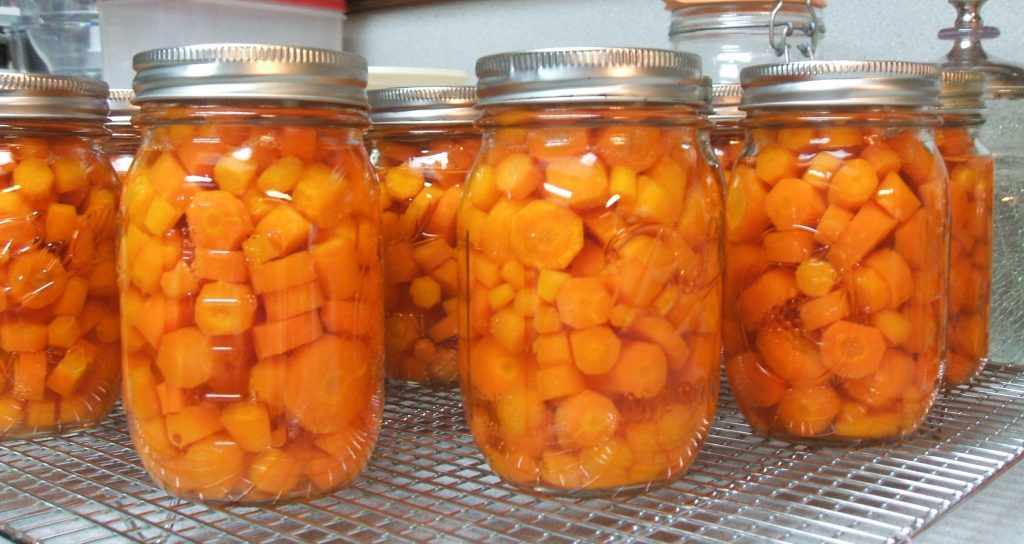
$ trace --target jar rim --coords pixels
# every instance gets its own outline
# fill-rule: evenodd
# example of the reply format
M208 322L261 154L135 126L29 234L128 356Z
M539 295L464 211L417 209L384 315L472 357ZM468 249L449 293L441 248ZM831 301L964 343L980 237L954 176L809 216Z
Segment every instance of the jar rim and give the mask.
M474 107L476 103L476 89L472 86L412 86L410 87L393 87L368 91L371 122L376 125L472 125L481 113Z
M6 71L0 71L0 119L65 119L71 121L101 123L105 121L108 113L107 99L109 88L105 82L89 78L43 74L35 74Z
M740 76L743 93L740 109L746 110L756 108L833 106L936 107L939 103L940 77L939 67L933 64L886 60L871 60L859 61L837 60L833 61L805 61L780 64L765 64L752 66L742 69Z

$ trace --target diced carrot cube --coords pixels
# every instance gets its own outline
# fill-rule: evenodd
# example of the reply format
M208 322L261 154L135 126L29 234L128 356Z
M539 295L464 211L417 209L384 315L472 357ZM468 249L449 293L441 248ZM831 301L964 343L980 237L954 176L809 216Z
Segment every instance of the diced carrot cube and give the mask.
M142 225L150 234L157 235L161 235L178 223L180 219L184 214L184 210L180 209L176 206L164 198L160 197L155 197L151 202L142 221Z
M318 149L316 128L306 127L288 126L290 127L283 127L277 132L277 137L281 154L287 156L293 156L305 161L312 161Z
M851 212L837 205L829 205L821 216L814 234L814 240L822 244L830 245L836 241L854 216L853 212Z
M881 141L870 145L861 152L860 158L865 159L873 164L880 179L886 177L891 173L899 172L901 165L901 160L899 155L886 143Z
M780 180L775 184L765 197L765 211L772 223L779 229L791 229L804 227L811 228L816 227L826 207L824 200L818 190L811 184L801 179L789 177Z
M368 304L349 300L328 300L323 303L320 312L324 327L330 332L341 335L357 337L363 337L371 331L372 312Z
M82 333L76 318L71 316L56 316L50 323L47 330L48 338L48 345L63 348L68 348L72 346Z
M630 330L641 338L653 342L662 348L668 358L668 366L675 370L680 369L689 358L690 349L681 335L667 319L651 316L640 316L634 322Z
M346 197L346 184L337 172L322 163L315 163L305 166L292 192L292 204L296 210L313 224L322 229L329 229L338 224L344 216L343 207Z
M429 272L455 256L454 250L444 239L438 238L430 238L413 246L413 258L422 270Z
M257 299L248 285L222 282L212 282L203 286L195 302L195 320L198 327L205 335L210 336L231 335L240 334L250 329L254 321L258 303Z
M57 402L48 400L31 400L25 403L24 416L24 426L31 429L45 429L53 427L56 423L57 419Z
M899 221L904 222L908 220L921 205L920 201L910 188L904 182L897 172L889 172L878 188L874 198L877 203Z
M53 203L48 207L46 215L45 224L46 241L51 244L60 243L69 243L73 240L78 223L78 215L75 207L67 204Z
M254 230L252 221L242 201L229 192L221 190L201 191L193 198L186 213L190 234L196 246L206 248L224 250L238 249L242 243Z
M291 492L297 484L302 473L302 469L295 457L282 450L272 449L258 455L252 462L251 473L250 477L253 485L256 489L272 496L284 496Z
M165 418L168 436L171 443L180 448L186 447L198 441L219 431L223 428L220 417L220 410L213 404L200 404L198 405L187 405L178 412L168 414Z
M351 299L357 295L363 274L360 270L352 241L344 237L333 237L325 242L316 244L312 251L313 262L321 288L326 298L334 300L339 299Z
M258 166L255 160L250 158L245 159L229 154L224 154L218 158L213 170L213 177L214 181L220 189L239 197L245 194L256 174Z
M187 327L166 333L160 342L156 363L165 379L171 385L184 388L194 388L206 382L215 372L217 362L209 339L196 327Z
M37 351L19 353L13 364L13 378L11 384L11 396L20 400L33 400L38 401L43 399L45 394L47 372L48 368L46 352Z
M313 228L312 224L308 221L291 206L282 203L273 208L269 213L259 221L255 228L255 234L266 235L274 246L283 255L289 254L309 244L312 238Z
M96 354L96 348L87 342L80 342L68 350L60 362L51 370L46 382L48 387L64 397L70 396L75 390L83 376L95 358Z
M428 335L433 342L440 342L456 336L458 331L458 323L456 314L450 314L435 322L428 330Z
M814 233L806 230L785 230L770 232L764 235L762 242L764 249L764 258L779 263L798 264L808 259L815 251Z
M805 329L810 331L817 330L847 317L850 311L847 293L841 289L819 297L814 298L801 305L799 311L802 325Z
M573 364L546 367L539 369L536 376L537 382L537 392L540 400L546 401L575 394L586 389L586 382L582 373Z
M851 270L858 263L897 226L897 222L889 213L873 202L868 202L859 210L831 247L826 258L841 271Z
M271 426L268 411L262 404L242 401L226 406L221 414L221 421L224 427L239 446L244 450L250 452L262 452L271 448Z
M48 334L47 325L23 321L8 321L0 325L0 348L8 352L40 352L46 349Z
M165 415L180 412L187 404L185 389L172 385L165 381L160 383L156 387L158 399L161 407L161 412Z
M28 158L18 164L14 169L12 182L14 186L18 188L19 193L29 200L39 200L48 197L54 183L54 174L45 160L34 158Z

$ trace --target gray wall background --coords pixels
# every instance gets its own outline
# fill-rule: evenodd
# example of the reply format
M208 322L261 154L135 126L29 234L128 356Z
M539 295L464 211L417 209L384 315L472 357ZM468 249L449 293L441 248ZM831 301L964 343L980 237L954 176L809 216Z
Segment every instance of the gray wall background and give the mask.
M473 75L474 60L483 54L530 48L587 45L669 47L668 32L670 17L661 0L456 0L428 6L387 9L352 15L345 25L345 49L365 56L372 65L425 67L459 69ZM937 30L951 25L955 12L946 0L831 0L824 13L827 30L820 57L830 59L897 59L934 62L944 57L952 43L936 39ZM1001 28L1003 35L985 46L989 54L1024 65L1024 0L990 0L981 11L986 23Z

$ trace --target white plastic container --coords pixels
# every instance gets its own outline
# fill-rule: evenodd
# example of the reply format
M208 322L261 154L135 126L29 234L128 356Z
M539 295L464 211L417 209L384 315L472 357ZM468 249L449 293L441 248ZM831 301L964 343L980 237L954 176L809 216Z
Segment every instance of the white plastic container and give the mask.
M132 56L141 50L206 43L261 43L311 47L342 50L342 26L346 4L343 0L100 0L99 7L104 79L114 88L130 88L134 73L131 63Z

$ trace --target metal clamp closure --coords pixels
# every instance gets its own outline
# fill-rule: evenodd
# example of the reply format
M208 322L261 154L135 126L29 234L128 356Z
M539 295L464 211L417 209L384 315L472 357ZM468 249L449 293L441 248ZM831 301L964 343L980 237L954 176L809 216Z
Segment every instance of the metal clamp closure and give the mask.
M790 21L777 24L777 17L784 5L785 0L777 0L770 14L769 27L769 43L777 56L784 57L786 62L790 62L789 49L786 42L788 37L799 31L810 37L810 45L802 44L797 46L801 53L810 60L814 60L815 49L820 38L821 25L817 14L812 5L812 0L805 0L805 6L811 17L809 25L797 27ZM776 33L777 26L783 29L781 38L777 38Z

